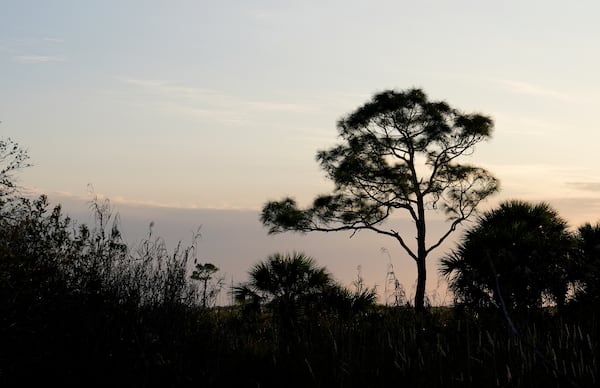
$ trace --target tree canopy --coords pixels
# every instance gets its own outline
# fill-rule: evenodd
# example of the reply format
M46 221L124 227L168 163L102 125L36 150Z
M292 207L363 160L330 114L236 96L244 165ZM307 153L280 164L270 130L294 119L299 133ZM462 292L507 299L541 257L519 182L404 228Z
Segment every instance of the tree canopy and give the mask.
M318 196L310 207L301 210L292 197L264 204L261 219L271 234L289 231L303 232L318 231L352 231L369 230L394 238L417 264L418 274L415 307L420 310L424 307L427 256L451 234L459 224L472 215L479 203L498 189L498 181L483 168L459 162L460 157L472 154L476 144L490 137L493 126L493 120L485 115L462 113L442 101L429 101L425 93L418 88L399 92L390 90L376 94L370 101L339 121L337 127L343 143L317 153L317 161L335 185L333 193ZM392 226L382 225L394 211L402 211L415 225L416 248ZM435 238L433 243L427 246L427 226L426 212L439 210L445 213L449 222L446 232Z

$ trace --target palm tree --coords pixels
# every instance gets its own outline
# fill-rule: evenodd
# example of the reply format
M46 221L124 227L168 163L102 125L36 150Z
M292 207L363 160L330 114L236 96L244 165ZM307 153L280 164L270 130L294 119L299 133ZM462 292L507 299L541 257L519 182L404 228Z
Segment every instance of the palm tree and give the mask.
M578 255L579 261L577 268L577 277L579 287L576 288L576 299L580 301L599 303L600 299L600 222L594 225L587 223L578 228L576 235L579 249Z
M450 287L459 301L475 307L494 306L512 309L523 307L540 307L548 298L561 307L565 302L570 281L570 267L573 260L574 239L568 231L566 222L546 203L535 204L519 201L510 201L501 204L497 209L485 213L479 218L475 227L467 231L457 248L441 260L440 272L447 278Z
M326 290L335 284L331 276L324 267L318 267L313 258L301 253L294 252L293 254L285 254L277 253L270 256L264 261L258 263L249 270L250 280L233 288L233 293L236 301L256 306L267 304L271 306L275 312L283 316L296 316L298 308L306 305L323 295Z

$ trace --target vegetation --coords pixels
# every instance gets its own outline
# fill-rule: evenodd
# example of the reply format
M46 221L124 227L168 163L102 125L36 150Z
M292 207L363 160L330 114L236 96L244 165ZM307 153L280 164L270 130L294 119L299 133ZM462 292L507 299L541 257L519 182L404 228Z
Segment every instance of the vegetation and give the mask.
M566 222L558 216L557 212L545 203L535 204L519 201L504 202L496 209L487 212L480 217L476 225L466 232L461 242L455 250L441 261L441 273L448 278L450 287L460 302L473 307L501 307L510 310L540 307L546 302L552 302L560 307L565 306L568 290L573 287L575 263L575 238L568 232Z
M281 324L289 328L293 327L303 318L314 318L316 314L335 314L352 315L366 311L375 305L377 294L375 288L365 287L360 278L356 283L356 288L354 292L347 289L336 282L324 267L318 267L313 259L301 253L288 254L284 255L277 253L258 263L249 271L250 281L239 285L232 290L237 302L242 304L248 310L258 311L263 307L268 307Z
M224 277L215 278L215 274L220 270L213 263L204 263L206 264L198 263L195 259L195 270L192 272L191 279L201 283L201 304L203 308L209 307L214 307L218 295L222 289L224 282Z
M187 340L184 336L195 301L196 293L187 280L186 269L191 250L178 248L173 252L167 252L163 242L150 236L133 252L123 243L115 216L111 214L107 203L94 203L97 220L96 227L78 226L62 215L60 207L50 208L44 196L37 199L11 198L3 203L0 212L0 315L1 319L0 386L28 385L41 376L46 380L79 385L102 369L104 375L100 381L122 381L124 385L143 382L148 368L158 368L153 374L172 367L161 363L165 360L174 361Z
M293 318L297 317L299 308L306 308L316 301L321 300L328 290L334 286L334 282L330 274L322 267L316 267L315 260L300 253L295 253L291 255L273 254L265 260L255 265L249 272L250 279L249 283L241 284L233 289L236 301L256 308L263 304L268 303L275 312L281 316Z
M585 224L571 234L558 214L547 205L512 201L484 214L441 265L458 300L454 306L436 306L417 312L409 306L389 307L375 304L376 289L366 286L359 273L352 290L339 285L325 268L303 253L273 254L250 269L248 281L231 289L239 303L233 306L214 306L224 283L214 263L198 263L197 239L168 251L164 241L152 235L152 224L146 238L135 248L124 243L118 221L108 201L91 201L95 222L92 226L78 225L63 214L60 206L52 207L45 196L33 199L19 195L12 173L28 165L26 153L10 140L0 143L0 269L0 387L41 385L82 386L177 387L197 386L212 387L376 387L394 385L425 387L501 386L595 387L600 383L598 292L600 265L600 225ZM296 223L313 210L285 213ZM320 198L330 206L346 195L340 190L335 198ZM332 208L330 217L342 216L341 210ZM441 193L431 204L445 204ZM355 229L380 227L364 223Z
M26 151L22 148L16 142L9 138L5 139L0 138L0 202L2 197L12 193L16 187L14 176L14 173L19 170L31 166L28 162L29 157Z
M526 314L513 316L519 328L518 336L508 329L505 321L495 308L432 307L424 314L416 314L411 308L394 308L372 305L372 291L358 280L354 292L336 285L327 271L302 254L273 255L251 269L249 282L241 286L251 288L259 297L260 309L247 309L247 305L205 308L203 287L193 286L212 270L212 266L191 267L195 246L167 251L161 239L149 236L134 250L123 244L116 219L106 202L94 203L97 224L93 227L77 226L43 197L33 200L14 198L3 203L0 230L0 385L21 386L36 383L97 386L118 385L147 387L152 386L315 386L362 387L402 384L413 386L596 386L598 382L598 317L595 309L576 308L566 314L532 305ZM354 309L344 310L342 301L350 300ZM365 303L358 302L363 295L370 295ZM582 304L587 287L580 291Z
M575 298L580 301L584 301L592 304L596 306L600 306L600 222L593 225L588 223L579 227L575 236L578 248L577 257L579 264L576 268L575 278L577 279L575 284L576 288Z
M368 230L394 238L416 263L418 276L414 305L419 312L425 308L426 259L461 223L471 216L480 202L498 190L498 181L484 169L459 162L460 157L472 153L476 144L490 137L493 123L489 117L478 114L463 114L446 103L429 101L424 92L417 88L402 92L386 91L375 95L372 100L338 122L338 131L345 143L318 153L317 159L335 186L333 194L318 196L309 209L299 209L292 198L266 203L262 212L262 220L272 234L287 231L307 232L314 231L354 231ZM393 227L384 226L383 222L396 210L405 212L414 223L416 230L416 248ZM428 244L426 211L444 210L450 223L446 232Z

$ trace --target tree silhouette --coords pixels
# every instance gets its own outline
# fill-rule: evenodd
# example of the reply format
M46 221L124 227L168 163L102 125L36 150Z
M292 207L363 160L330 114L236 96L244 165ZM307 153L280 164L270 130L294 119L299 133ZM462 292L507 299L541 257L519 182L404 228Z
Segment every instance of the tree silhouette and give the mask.
M462 222L472 215L479 203L497 190L498 182L485 169L457 162L460 157L472 153L476 144L490 137L493 124L489 117L478 114L463 114L446 103L429 101L422 90L413 89L402 92L386 91L375 95L372 100L338 122L338 131L344 143L317 154L317 160L335 185L333 193L317 197L310 208L300 210L295 201L289 198L264 204L261 218L263 224L269 227L269 234L290 231L302 232L319 231L353 231L369 230L394 238L416 263L418 271L415 305L416 310L424 310L426 275L426 259ZM396 209L405 213L415 223L416 248L392 226L382 225ZM427 211L444 211L450 224L445 232L427 246Z
M578 228L576 235L579 249L579 260L576 277L579 282L579 286L576 293L577 300L598 304L600 301L600 223L594 224L586 223Z
M558 216L557 212L545 203L535 204L519 201L504 202L496 209L486 212L480 217L476 226L467 231L457 249L441 260L440 272L449 280L450 287L461 302L478 307L488 306L505 307L509 309L538 307L542 305L545 297L550 297L557 305L562 306L565 302L574 258L573 254L574 240L568 231L566 222Z
M309 295L322 292L324 288L333 284L331 276L324 267L318 267L313 258L296 252L292 254L284 254L278 253L271 255L264 261L258 263L249 271L250 281L235 289L235 297L241 301L249 296L256 297L265 303L283 304L296 302Z
M15 189L14 172L20 169L31 166L28 162L29 156L26 151L10 138L0 139L0 197L1 197L11 192Z
M217 281L209 285L209 281L213 280L215 275L220 269L211 263L196 263L194 272L192 272L191 279L201 282L201 303L203 308L205 308L210 304L214 303L223 286L224 278L222 277L215 280Z
M261 306L268 306L284 328L289 328L299 321L299 318L310 319L322 319L323 314L345 319L352 317L356 314L365 312L376 303L377 295L375 287L370 288L365 285L361 275L353 284L355 290L350 290L336 282L325 268L317 266L313 258L309 257L302 253L284 254L276 253L252 267L249 273L250 280L233 288L232 292L237 302L245 305L255 312L260 310Z
M287 318L296 316L298 308L310 302L316 296L323 295L328 288L334 286L334 282L331 276L324 267L318 267L313 259L301 253L285 254L277 253L270 256L264 261L257 263L249 272L250 281L233 288L234 298L241 303L250 303L254 305L263 304L270 304L277 313Z

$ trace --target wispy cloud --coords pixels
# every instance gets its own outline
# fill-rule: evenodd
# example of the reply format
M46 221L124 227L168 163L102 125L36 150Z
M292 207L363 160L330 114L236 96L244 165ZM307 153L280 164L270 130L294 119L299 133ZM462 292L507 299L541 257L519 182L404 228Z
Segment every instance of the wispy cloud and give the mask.
M64 39L51 37L45 37L41 40L48 42L55 43L63 43L64 41Z
M572 198L589 196L589 191L600 191L600 185L594 171L586 167L559 167L552 164L486 164L486 168L499 178L502 183L502 196L515 197L526 199Z
M518 94L534 96L554 99L562 101L569 101L573 98L567 94L558 91L533 84L519 81L498 79L493 80L506 90Z
M282 18L282 13L274 10L258 9L250 11L249 16L254 19L261 21L266 21L281 20Z
M143 207L188 210L220 210L243 211L255 211L259 209L236 206L228 203L199 204L197 203L186 203L174 201L161 201L146 199L134 199L119 195L110 196L105 194L91 191L85 194L62 191L49 191L34 187L23 187L22 193L31 196L47 195L50 199L59 203L65 201L90 202L96 200L102 201L109 200L111 204L135 207Z
M556 128L556 124L548 120L535 117L530 117L501 112L497 113L494 113L493 116L498 128L501 128L501 134L516 134L519 136L547 136L551 133L560 132L563 128Z
M567 186L578 190L596 192L600 192L600 182L567 182L566 184Z
M312 110L313 107L302 104L268 101L258 101L246 99L212 90L181 85L169 81L127 78L119 78L122 82L138 88L156 100L152 101L163 111L178 114L185 114L204 119L217 120L229 124L240 124L248 120L251 115L262 113L300 113Z
M450 80L454 82L467 83L483 86L487 88L495 86L514 94L525 95L552 99L566 102L580 100L575 98L573 93L568 93L529 82L525 82L517 80L474 75L467 73L443 72L435 72L431 74L444 80Z
M66 60L66 58L62 56L56 56L34 55L20 55L12 57L17 61L23 63L33 64L53 62L62 62Z
M561 216L566 218L569 222L570 226L576 227L587 222L595 223L600 221L600 197L584 197L570 198L572 197L555 198L548 201L551 206L555 207Z

